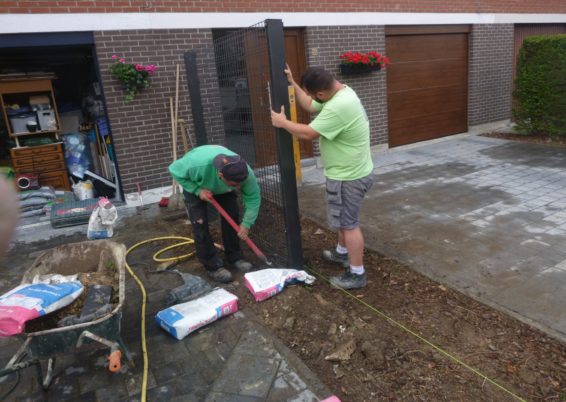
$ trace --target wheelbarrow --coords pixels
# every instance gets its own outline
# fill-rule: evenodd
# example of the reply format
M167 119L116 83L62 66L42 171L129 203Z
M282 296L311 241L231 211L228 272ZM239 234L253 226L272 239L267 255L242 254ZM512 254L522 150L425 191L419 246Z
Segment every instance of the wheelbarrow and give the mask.
M103 272L112 278L114 291L118 290L118 301L108 314L91 321L68 326L14 335L24 342L0 373L0 379L7 375L32 366L36 366L39 384L46 390L49 386L52 379L56 358L65 354L74 353L86 344L101 345L110 349L108 369L113 372L120 371L122 351L133 368L133 361L122 340L120 334L122 311L125 295L125 273L124 269L126 249L124 245L106 240L95 240L64 245L49 250L38 257L24 275L22 284L31 283L36 275L58 274L69 275L85 273ZM47 359L47 368L44 377L41 362Z

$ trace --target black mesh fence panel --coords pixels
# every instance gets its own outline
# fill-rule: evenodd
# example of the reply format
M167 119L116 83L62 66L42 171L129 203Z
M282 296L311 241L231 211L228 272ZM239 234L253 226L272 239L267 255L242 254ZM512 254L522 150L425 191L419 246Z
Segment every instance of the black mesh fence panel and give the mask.
M221 98L222 114L225 130L225 142L227 147L242 156L253 168L262 192L262 204L257 222L252 229L252 238L267 256L279 264L289 264L292 247L301 247L300 238L290 242L289 236L290 232L300 232L299 228L289 228L288 213L298 214L298 210L290 210L288 205L293 203L284 187L280 167L282 158L293 160L293 154L278 148L277 131L272 125L270 114L272 93L270 52L283 52L283 49L269 49L273 45L269 38L268 22L263 22L248 28L216 33L214 41L215 59ZM296 187L294 193L296 205Z

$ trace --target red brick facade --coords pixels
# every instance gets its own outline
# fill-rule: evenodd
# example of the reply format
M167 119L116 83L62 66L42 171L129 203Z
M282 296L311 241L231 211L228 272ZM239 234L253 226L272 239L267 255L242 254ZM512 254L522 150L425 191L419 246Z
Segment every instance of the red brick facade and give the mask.
M342 76L339 72L338 54L348 51L356 51L365 52L373 50L385 55L385 38L383 26L359 26L355 27L341 26L339 27L307 27L306 32L307 64L313 66L321 66L334 73L339 81L352 87L360 98L366 110L370 122L371 138L371 145L387 143L387 104L386 71L380 71L367 74Z
M137 182L144 189L160 187L172 182L166 167L172 162L171 129L169 107L169 98L175 97L175 76L176 64L180 64L180 90L179 117L189 121L189 132L194 133L183 57L183 53L190 50L197 50L197 55L201 93L206 94L202 99L207 133L210 142L221 142L224 137L224 131L221 114L212 41L212 33L210 29L202 30L144 30L95 32L96 49L100 65L104 91L123 188L126 193L135 191ZM113 53L130 61L146 64L157 64L157 74L151 78L151 87L142 91L131 103L127 104L123 101L124 93L119 83L109 72L109 67ZM182 155L181 146L178 155Z
M133 1L121 0L106 1L92 0L64 1L44 0L26 1L6 1L0 0L0 13L76 13L181 12L426 12L467 13L566 13L566 2L562 0L452 0L441 2L434 0L413 0L401 2L394 0L369 0L343 1L325 0L315 1L299 0L295 1L235 0L196 0L192 1L178 0L137 0Z
M468 124L472 126L511 118L511 113L513 78L513 58L514 28L513 24L473 24L469 40L469 57L468 66L469 72L468 95Z

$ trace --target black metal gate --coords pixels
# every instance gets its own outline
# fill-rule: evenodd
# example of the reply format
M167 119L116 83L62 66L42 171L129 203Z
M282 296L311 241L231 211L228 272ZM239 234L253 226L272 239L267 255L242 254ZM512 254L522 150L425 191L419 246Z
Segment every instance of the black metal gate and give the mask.
M262 193L262 205L258 219L252 230L252 237L274 260L292 267L301 267L303 263L292 138L289 134L280 129L275 129L271 124L270 109L280 110L282 104L289 111L287 81L284 73L285 63L283 23L279 20L267 20L252 27L225 32L214 39L215 56L225 131L226 146L243 157L254 168Z

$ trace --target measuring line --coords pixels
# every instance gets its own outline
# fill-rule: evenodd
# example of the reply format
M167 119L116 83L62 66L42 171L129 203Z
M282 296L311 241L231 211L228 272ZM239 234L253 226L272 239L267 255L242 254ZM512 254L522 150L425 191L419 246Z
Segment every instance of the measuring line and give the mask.
M355 300L369 308L371 310L403 330L417 338L431 347L435 350L459 364L480 377L490 383L519 401L525 402L527 401L511 391L485 375L478 370L470 366L455 356L429 341L399 322L388 316L376 308L357 297L353 294L341 288L336 288ZM309 266L307 264L307 268L316 275L321 278L330 283L329 279Z

